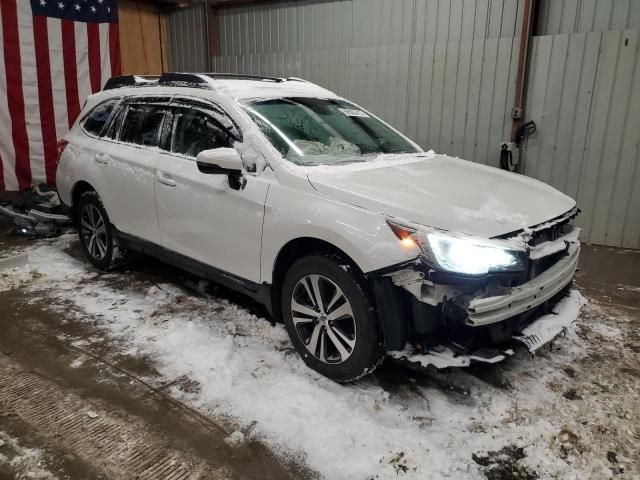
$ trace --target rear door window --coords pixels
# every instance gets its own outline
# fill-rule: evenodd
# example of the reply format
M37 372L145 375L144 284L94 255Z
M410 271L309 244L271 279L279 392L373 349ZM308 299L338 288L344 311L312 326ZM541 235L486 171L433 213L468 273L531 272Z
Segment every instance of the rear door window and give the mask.
M229 131L210 115L199 109L195 109L176 107L173 111L174 122L170 148L172 152L192 157L196 157L200 152L205 150L226 147L231 147L232 139Z
M134 104L128 107L123 123L120 134L120 141L145 146L157 146L159 141L159 133L166 112L166 108L154 105Z
M120 99L112 99L101 103L92 109L85 118L82 124L82 128L88 133L92 135L99 136L104 128L111 115L114 108Z

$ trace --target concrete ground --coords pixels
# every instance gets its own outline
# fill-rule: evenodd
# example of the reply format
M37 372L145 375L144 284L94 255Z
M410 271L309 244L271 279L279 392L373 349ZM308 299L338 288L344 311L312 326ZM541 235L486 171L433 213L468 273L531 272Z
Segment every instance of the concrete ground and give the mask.
M27 281L17 281L0 293L0 478L174 478L252 478L271 479L333 477L304 455L288 455L272 446L267 436L256 435L247 441L238 441L237 419L211 413L180 397L197 396L203 385L186 375L167 379L154 359L124 346L118 337L103 334L102 313L81 321L77 303L54 295L45 287L33 288L39 272ZM539 448L543 455L557 456L552 466L544 459L527 464L522 457L535 455L505 440L504 449L469 455L469 479L477 474L496 479L545 477L545 472L556 478L639 478L640 438L640 252L584 245L576 285L590 302L578 323L576 342L584 351L569 363L554 358L555 352L543 354L544 377L523 368L531 362L526 356L500 366L476 366L468 370L436 371L418 376L386 362L372 379L361 385L363 392L375 383L399 410L411 410L416 401L432 396L449 400L456 407L470 402L460 399L479 387L481 394L504 395L514 400L539 381L553 396L546 407L544 397L530 410L558 428ZM140 259L130 273L99 278L99 285L121 291L148 285L194 281L183 273L154 261ZM418 461L411 460L408 445L406 451L379 461L391 466L397 477L430 478ZM0 219L0 257L28 249L39 241L7 236L8 223ZM236 304L260 317L264 312L250 301L224 290L216 292L226 303ZM63 253L74 259L83 258L75 241ZM487 433L487 426L475 417L478 437ZM517 404L508 428L524 414ZM412 416L417 423L431 424L423 417ZM185 309L189 306L189 298L180 301ZM454 467L454 478L464 478ZM577 476L565 476L560 472L572 472ZM379 478L388 478L381 469ZM531 439L527 445L539 446Z

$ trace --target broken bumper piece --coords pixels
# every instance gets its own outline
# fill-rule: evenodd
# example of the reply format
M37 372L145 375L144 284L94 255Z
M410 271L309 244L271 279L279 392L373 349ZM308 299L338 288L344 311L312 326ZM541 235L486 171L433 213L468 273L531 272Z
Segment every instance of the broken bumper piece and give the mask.
M552 309L552 313L544 315L525 328L520 335L513 336L513 339L521 341L532 354L542 346L556 338L560 334L565 332L576 320L582 307L586 302L583 296L576 290L571 290L568 295L560 300Z
M553 297L572 281L578 262L580 248L578 242L569 246L566 256L540 275L528 282L515 288L507 295L494 296L487 298L476 298L471 301L466 309L468 315L467 324L474 326L478 326L496 323L531 309L547 301Z
M426 352L422 353L418 352L412 345L403 351L393 351L388 353L388 356L406 363L425 368L431 365L438 369L452 367L466 367L474 363L497 363L514 354L514 350L510 349L502 351L491 349L484 349L475 351L472 353L461 353L456 345L440 345L431 348Z
M467 352L461 347L453 343L446 345L439 345L422 352L411 346L402 351L391 351L387 355L410 366L426 368L430 365L438 369L452 367L466 367L475 363L497 363L506 359L514 354L514 350L510 348L499 349L494 347ZM511 338L519 344L523 344L532 353L553 340L568 329L576 320L585 301L584 297L576 290L572 290L553 307L552 313L543 315L530 324L519 334Z

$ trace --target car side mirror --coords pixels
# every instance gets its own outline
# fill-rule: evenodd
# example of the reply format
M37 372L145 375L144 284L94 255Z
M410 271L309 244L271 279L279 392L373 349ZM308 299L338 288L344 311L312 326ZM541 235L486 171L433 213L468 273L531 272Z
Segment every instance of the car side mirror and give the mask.
M242 174L243 165L242 160L238 152L232 148L217 148L215 149L205 150L199 153L196 158L197 166L200 172L207 174L214 174L227 175L229 179L229 184L232 189L239 190L245 187L246 180Z

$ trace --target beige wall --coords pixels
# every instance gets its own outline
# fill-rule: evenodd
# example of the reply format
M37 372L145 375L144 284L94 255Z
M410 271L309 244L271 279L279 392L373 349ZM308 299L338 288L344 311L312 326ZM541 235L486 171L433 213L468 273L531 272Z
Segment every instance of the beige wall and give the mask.
M167 57L165 20L164 16L160 15L156 6L146 3L128 0L121 0L119 8L119 24L122 66L122 74L157 75L167 70Z

